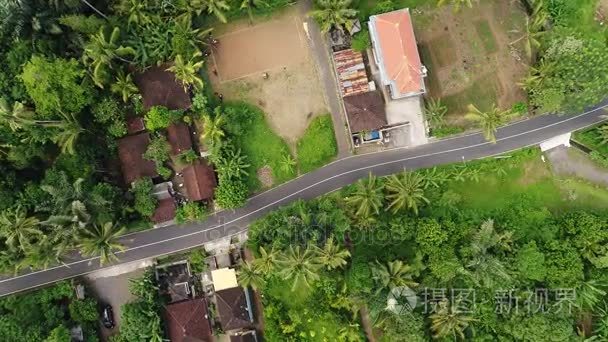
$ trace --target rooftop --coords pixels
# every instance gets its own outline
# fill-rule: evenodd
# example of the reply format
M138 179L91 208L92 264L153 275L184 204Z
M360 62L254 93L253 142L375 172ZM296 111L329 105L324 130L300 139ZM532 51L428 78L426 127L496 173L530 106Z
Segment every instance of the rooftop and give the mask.
M214 193L214 189L217 184L213 168L207 164L204 160L199 159L192 164L183 169L182 171L188 199L193 201L206 200L211 199Z
M171 342L204 342L213 341L212 336L212 332L208 316L207 302L202 298L198 298L174 303L170 304L165 307L165 317L167 329L167 334Z
M150 142L150 135L146 131L138 134L125 137L118 140L118 152L124 179L126 184L130 184L134 181L143 177L154 177L158 176L155 163L152 161L144 159L143 156Z
M342 97L365 92L370 91L369 81L365 67L362 53L349 49L334 52L333 58L339 80L341 93Z
M153 106L163 106L169 109L188 109L191 105L190 95L185 91L183 85L177 80L172 72L167 71L168 65L161 66L152 66L142 73L135 75L135 82L142 96L144 109L148 109Z
M382 96L379 91L372 91L350 96L344 98L344 103L349 123L350 129L352 133L375 130L379 129L387 125L387 121L384 102Z
M392 97L397 98L420 94L425 92L424 78L426 74L424 67L421 62L417 46L409 9L402 9L392 12L371 16L369 21L370 35L372 40L376 62L379 66L383 83L390 86Z
M187 125L182 122L178 122L171 125L167 128L167 136L169 144L171 145L172 153L175 156L179 154L192 148L192 142L191 138L190 131Z
M248 290L244 289L241 287L232 287L234 288L225 289L220 291L216 291L215 295L217 304L217 309L219 316L221 325L224 331L226 331L249 327L253 324L253 313L252 313Z
M220 291L226 289L237 287L239 286L238 284L235 270L230 268L223 268L211 271L211 275L214 285L215 291Z
M153 215L151 219L155 223L161 223L169 221L175 219L176 209L175 200L171 197L158 200L157 206Z

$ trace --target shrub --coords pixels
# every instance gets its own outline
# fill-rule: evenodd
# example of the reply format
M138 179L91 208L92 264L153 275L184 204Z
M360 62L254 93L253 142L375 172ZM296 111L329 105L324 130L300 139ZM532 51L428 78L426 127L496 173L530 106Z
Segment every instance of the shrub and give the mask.
M193 222L205 220L207 216L207 212L206 208L203 204L196 202L190 202L183 204L177 208L176 215L176 221L179 223Z
M87 298L83 300L72 300L69 305L70 316L74 321L79 323L92 322L96 321L98 319L97 306L97 302L91 298Z
M135 198L135 202L134 206L135 210L145 217L149 217L153 215L156 208L157 202L156 198L153 195L153 184L151 178L143 178L134 182L131 190Z
M170 150L171 148L166 138L162 135L153 138L148 146L146 151L143 156L145 159L153 161L158 165L156 166L161 166L165 162L170 159Z
M220 179L220 183L215 192L215 200L218 205L222 208L230 209L239 207L243 205L246 201L248 194L248 189L247 185L243 180L237 179Z
M355 51L362 52L366 51L371 45L371 41L368 30L366 29L365 29L355 34L351 42L352 49Z
M118 138L125 136L128 132L125 121L113 121L107 128L108 134L109 134L113 137Z
M191 164L195 162L199 157L196 152L192 149L182 152L178 157L180 162L187 164Z
M193 250L189 255L188 258L192 272L195 273L201 273L205 271L207 267L206 262L205 264L206 253L204 249L201 248Z
M179 110L170 110L165 107L161 106L154 106L146 113L145 120L145 124L147 129L153 131L166 128L172 124L180 120L183 116L183 111Z

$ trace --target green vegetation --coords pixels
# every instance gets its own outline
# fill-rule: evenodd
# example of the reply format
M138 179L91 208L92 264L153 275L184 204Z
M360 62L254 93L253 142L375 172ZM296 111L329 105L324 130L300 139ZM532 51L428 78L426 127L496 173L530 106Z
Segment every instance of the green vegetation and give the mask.
M574 133L574 139L578 142L591 150L589 157L601 166L608 168L608 124L602 124L591 128Z
M476 31L480 38L486 54L492 54L498 52L498 46L488 22L485 20L479 20L474 23Z
M314 3L316 8L308 14L317 21L323 33L327 33L332 29L337 29L343 31L350 31L354 24L357 14L357 10L351 8L352 0L316 0Z
M132 188L131 190L135 199L134 202L135 202L134 209L140 213L144 217L148 217L152 216L156 207L157 201L153 194L153 184L150 178L143 178L136 181L132 184Z
M177 209L175 218L178 223L197 222L205 220L208 214L207 209L204 205L196 202L187 202L187 203L180 205Z
M258 288L264 295L265 335L269 341L309 338L344 340L347 333L355 341L363 340L363 332L359 325L359 309L365 307L378 339L385 341L399 340L418 341L437 339L524 340L539 341L550 335L560 341L593 337L603 340L605 313L603 307L608 281L602 270L605 265L606 250L602 247L608 239L605 229L608 216L607 190L576 180L555 179L536 151L526 150L503 158L427 169L379 179L371 176L336 193L306 202L297 202L272 213L251 225L249 245L258 254L254 262L241 265L239 273L243 284ZM550 288L546 314L519 305L519 311L497 311L500 289L514 289L524 297L534 288ZM386 305L389 291L406 285L418 294L419 304L413 308L405 306L401 312ZM573 288L577 294L569 309L559 310L554 289ZM451 289L470 289L476 291L474 299L461 291L452 295ZM424 289L446 289L445 296L438 292L432 295ZM425 294L432 303L424 304Z
M69 328L79 324L83 329L83 334L86 341L98 341L97 335L98 321L97 302L89 297L83 300L76 299L74 288L70 282L61 282L49 287L24 294L8 296L0 299L0 309L2 313L2 324L0 324L0 341L69 341Z
M311 171L329 162L337 153L337 148L331 115L327 114L316 118L312 120L304 134L299 140L297 144L297 157L299 164L300 171L304 173Z

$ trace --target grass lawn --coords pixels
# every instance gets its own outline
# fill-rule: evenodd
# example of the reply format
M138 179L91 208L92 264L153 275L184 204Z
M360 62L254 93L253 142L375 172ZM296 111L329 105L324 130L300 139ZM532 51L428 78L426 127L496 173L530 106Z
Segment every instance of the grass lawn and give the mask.
M485 20L479 20L474 23L478 35L482 42L484 49L487 54L492 54L498 51L498 47L493 33L490 27L488 22Z
M608 144L601 145L602 139L597 129L600 126L595 126L597 127L590 128L582 131L574 132L574 139L585 146L598 152L604 156L608 158Z
M317 117L312 120L303 136L297 141L297 157L300 170L303 174L328 163L337 153L337 146L335 138L332 120L331 116L328 114Z
M474 104L482 111L491 109L492 105L496 103L497 99L498 85L493 77L485 77L474 82L473 84L462 91L442 98L442 102L449 108L448 116L455 113L455 114L466 113L468 104Z
M457 58L456 52L454 48L453 42L449 34L450 33L445 33L430 41L428 45L431 51L432 56L434 56L437 64L440 67L448 66L454 63Z
M257 177L257 171L264 166L269 166L272 170L275 185L287 181L295 176L295 170L290 171L281 167L284 159L290 155L289 148L285 141L274 132L269 126L262 111L255 106L243 103L226 103L227 128L232 134L234 142L239 149L248 157L248 161L251 165L249 169L248 182L250 189L253 191L259 190L261 185Z

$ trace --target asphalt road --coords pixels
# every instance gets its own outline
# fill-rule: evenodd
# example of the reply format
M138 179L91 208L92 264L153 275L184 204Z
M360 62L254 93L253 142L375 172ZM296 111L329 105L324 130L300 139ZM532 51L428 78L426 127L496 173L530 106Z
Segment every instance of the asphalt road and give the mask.
M244 207L233 211L222 211L211 216L203 223L164 227L126 235L121 240L128 247L118 254L121 263L133 261L177 252L201 245L206 242L245 231L251 222L278 207L292 202L298 199L311 199L354 182L370 173L380 176L391 174L407 169L414 169L475 159L496 155L537 144L552 137L592 125L603 120L604 108L608 106L608 100L579 115L567 116L546 115L508 125L498 130L496 144L486 142L480 134L472 134L446 139L409 149L396 149L370 154L356 155L340 159L319 169L251 198ZM0 296L2 296L85 274L100 269L98 258L83 258L75 255L65 260L65 264L0 280Z

